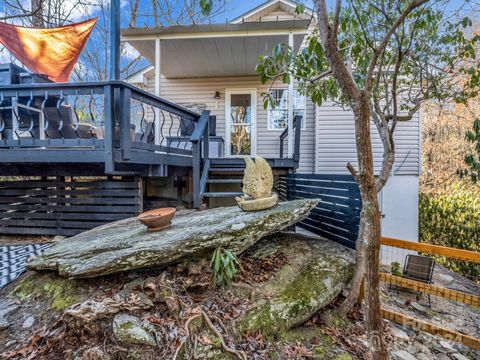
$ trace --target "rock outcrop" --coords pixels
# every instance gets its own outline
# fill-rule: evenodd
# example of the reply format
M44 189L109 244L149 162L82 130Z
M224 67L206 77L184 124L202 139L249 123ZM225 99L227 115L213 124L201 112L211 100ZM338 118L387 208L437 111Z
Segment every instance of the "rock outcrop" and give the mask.
M257 212L243 212L238 207L220 208L174 217L171 228L151 234L135 217L102 226L58 242L39 257L28 263L27 267L32 270L54 270L64 277L75 278L86 278L132 270L166 266L183 260L202 256L221 246L231 249L235 253L240 253L265 236L275 233L304 219L319 201L313 199L284 202L273 208Z
M334 242L323 239L315 239L297 234L287 233L279 233L264 239L255 246L255 252L252 256L260 258L279 252L287 255L288 260L274 276L262 285L259 291L255 296L255 305L238 324L239 331L247 331L254 333L259 330L265 335L278 335L308 320L312 315L335 299L352 278L354 269L354 252Z

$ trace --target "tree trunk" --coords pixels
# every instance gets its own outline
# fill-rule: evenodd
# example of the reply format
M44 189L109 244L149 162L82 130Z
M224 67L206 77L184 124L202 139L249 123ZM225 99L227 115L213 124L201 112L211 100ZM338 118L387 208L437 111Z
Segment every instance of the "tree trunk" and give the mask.
M354 276L351 282L350 286L350 290L346 298L342 303L338 311L341 316L345 316L350 309L357 303L360 293L361 284L363 279L365 275L365 249L363 245L364 229L364 222L360 221L360 226L359 231L356 242L356 263Z
M33 28L34 27L40 27L40 28L44 27L43 10L43 1L45 0L31 0L32 23Z
M380 214L375 181L370 131L370 94L365 90L360 93L354 107L356 141L359 173L355 176L359 185L362 201L362 209L360 219L361 228L359 232L361 236L357 241L361 242L360 246L365 255L366 289L365 313L366 326L369 336L373 358L377 360L389 359L383 337L383 323L381 317L381 308L379 292L379 264L381 227Z

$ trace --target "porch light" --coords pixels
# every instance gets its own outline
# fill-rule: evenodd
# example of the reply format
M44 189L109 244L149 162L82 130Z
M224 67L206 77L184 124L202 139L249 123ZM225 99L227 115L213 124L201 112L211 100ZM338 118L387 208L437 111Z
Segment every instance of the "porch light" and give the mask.
M220 95L219 91L216 91L213 98L216 100L219 100L220 99Z

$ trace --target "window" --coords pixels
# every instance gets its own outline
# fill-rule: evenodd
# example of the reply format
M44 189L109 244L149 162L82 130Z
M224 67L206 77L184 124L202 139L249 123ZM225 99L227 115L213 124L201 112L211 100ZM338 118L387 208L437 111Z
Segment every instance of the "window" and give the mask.
M273 89L270 93L275 103L275 108L270 107L268 111L268 129L270 130L285 129L288 123L288 89ZM295 89L293 93L293 111L294 115L302 115L302 129L305 129L306 103L306 98L303 96Z

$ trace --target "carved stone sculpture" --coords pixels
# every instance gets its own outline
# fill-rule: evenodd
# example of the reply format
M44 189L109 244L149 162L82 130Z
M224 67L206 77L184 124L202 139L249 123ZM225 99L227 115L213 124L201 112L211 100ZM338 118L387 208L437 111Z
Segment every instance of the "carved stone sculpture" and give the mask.
M246 167L243 180L243 191L244 195L241 197L236 197L237 203L242 210L247 211L257 211L267 209L275 206L278 202L278 194L272 193L273 185L273 175L271 167L266 160L261 157L257 156L254 161L249 158L245 158Z

